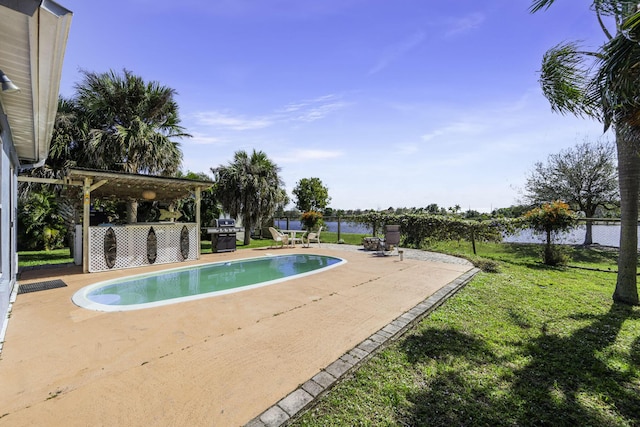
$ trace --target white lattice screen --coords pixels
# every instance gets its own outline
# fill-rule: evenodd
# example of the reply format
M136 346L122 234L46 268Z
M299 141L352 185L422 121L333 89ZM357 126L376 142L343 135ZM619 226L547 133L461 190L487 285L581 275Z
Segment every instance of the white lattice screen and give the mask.
M198 255L199 234L195 223L145 223L134 225L89 227L89 271L94 272L135 267L151 264L148 254L148 241L152 227L154 231L157 251L154 264L160 264L180 262L187 260L196 260ZM112 268L105 252L105 238L112 239L109 246L113 247ZM113 236L115 236L115 244L113 244Z

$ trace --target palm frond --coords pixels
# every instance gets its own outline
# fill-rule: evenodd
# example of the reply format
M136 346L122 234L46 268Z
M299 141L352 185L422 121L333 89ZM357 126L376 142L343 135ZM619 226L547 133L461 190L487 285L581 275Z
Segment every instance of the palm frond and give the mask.
M529 9L531 14L539 11L543 9L548 9L554 2L554 0L534 0L532 4Z
M553 111L563 114L569 113L579 116L597 117L599 109L584 96L590 81L589 71L585 66L587 53L580 51L576 43L563 43L552 48L544 54L539 80L544 94L549 101Z
M597 65L597 70L592 85L589 89L588 95L593 99L600 99L602 106L602 111L606 126L625 121L629 125L636 126L640 125L640 45L621 34L605 45L602 50L603 54Z

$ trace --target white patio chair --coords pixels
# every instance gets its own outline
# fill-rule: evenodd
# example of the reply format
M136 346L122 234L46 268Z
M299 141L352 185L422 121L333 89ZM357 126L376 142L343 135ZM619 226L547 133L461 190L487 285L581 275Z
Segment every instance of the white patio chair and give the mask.
M276 246L279 241L281 248L285 246L285 245L289 245L289 236L279 231L272 227L268 227Z
M317 232L309 232L306 237L306 247L310 247L310 242L314 242L318 243L318 247L321 247L320 242L320 234L322 230L323 226L320 226ZM304 236L303 238L303 245L304 243Z

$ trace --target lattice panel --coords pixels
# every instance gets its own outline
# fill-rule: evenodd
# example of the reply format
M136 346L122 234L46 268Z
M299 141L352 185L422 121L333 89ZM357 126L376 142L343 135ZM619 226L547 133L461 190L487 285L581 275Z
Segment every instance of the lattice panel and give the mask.
M182 223L168 224L156 224L89 227L89 271L94 272L128 268L150 265L148 254L148 244L149 230L153 227L155 234L157 245L155 264L173 263L197 259L199 239L196 223ZM110 247L113 256L110 263L104 251ZM108 234L112 236L107 238L112 243L105 246L105 238ZM188 241L181 245L181 239L183 235ZM183 233L183 227L187 230ZM114 264L111 268L108 264ZM186 257L182 255L186 252Z

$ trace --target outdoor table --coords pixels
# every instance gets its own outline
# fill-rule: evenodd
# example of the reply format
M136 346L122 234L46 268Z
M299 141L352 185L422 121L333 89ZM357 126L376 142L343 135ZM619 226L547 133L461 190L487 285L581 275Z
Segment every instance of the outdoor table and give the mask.
M304 233L306 231L302 230L281 230L282 233L285 233L289 235L289 242L290 246L295 247L296 240L302 244L303 242L301 237L295 237L298 232Z

